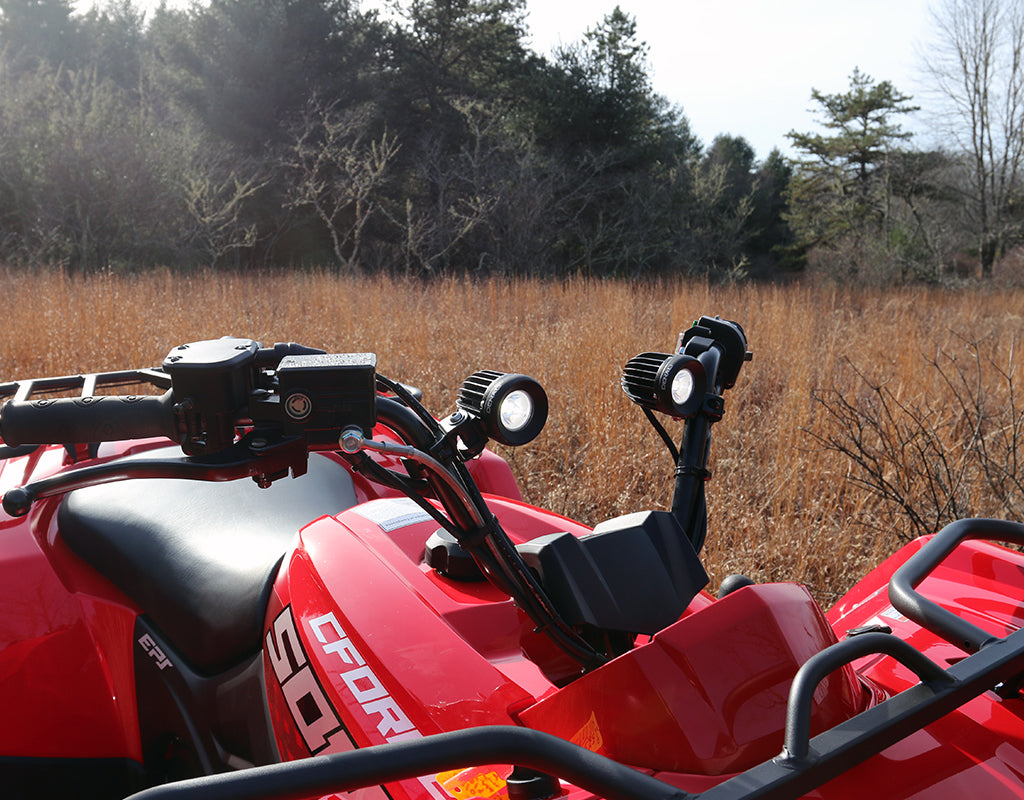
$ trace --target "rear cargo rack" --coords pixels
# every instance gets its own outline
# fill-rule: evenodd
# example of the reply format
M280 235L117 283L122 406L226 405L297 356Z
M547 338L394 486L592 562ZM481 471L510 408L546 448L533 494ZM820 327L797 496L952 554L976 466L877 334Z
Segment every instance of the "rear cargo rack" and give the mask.
M9 400L22 402L74 396L88 398L126 387L151 387L165 391L171 387L171 377L160 369L144 369L84 374L14 381L0 384L0 407ZM38 445L8 446L0 443L0 461L31 454L38 449ZM74 449L69 447L69 451L74 455Z
M39 396L57 394L68 395L75 393L82 397L96 396L100 390L131 386L152 386L163 391L171 388L171 376L159 369L139 369L23 380L0 384L0 404L9 399L24 401L43 398Z
M483 727L431 736L415 740L184 781L147 790L133 796L133 800L184 800L194 798L225 800L261 800L308 795L312 797L478 765L513 764L554 775L607 800L781 800L800 797L985 692L1001 686L1011 687L1002 695L1016 696L1017 679L1024 673L1024 629L997 639L920 596L915 588L958 544L969 539L988 539L1024 544L1024 525L998 520L961 520L944 528L903 565L890 582L890 597L897 608L914 621L964 649L977 651L945 670L893 634L872 632L853 636L816 654L797 671L790 692L783 753L698 794L687 793L658 779L549 734L511 726ZM829 673L854 660L876 654L892 656L918 676L921 682L813 738L809 736L811 700L819 682Z

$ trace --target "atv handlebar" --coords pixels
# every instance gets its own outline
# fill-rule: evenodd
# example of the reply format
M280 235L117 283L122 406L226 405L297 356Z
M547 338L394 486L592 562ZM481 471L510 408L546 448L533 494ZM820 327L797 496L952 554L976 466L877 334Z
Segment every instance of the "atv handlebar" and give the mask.
M539 433L547 417L547 399L541 385L526 376L481 370L464 380L452 415L436 420L407 388L376 373L376 356L366 353L330 354L291 344L265 348L251 339L227 338L182 344L168 353L160 369L0 384L0 430L6 444L90 444L111 440L165 436L181 446L185 457L86 464L6 492L2 506L12 516L25 515L34 501L97 483L137 477L180 477L211 482L250 476L262 487L288 475L303 475L309 450L335 450L358 472L411 498L459 543L496 587L510 595L531 620L583 671L598 666L618 653L622 643L609 636L596 645L570 623L488 507L465 464L492 439L511 446L524 444ZM697 552L704 537L706 512L703 497L709 425L721 418L721 392L732 385L747 355L745 335L737 324L704 316L681 338L682 353L670 358L679 378L668 386L673 397L684 391L697 402L678 453L675 513ZM122 397L97 390L143 382L164 390L163 396ZM400 455L405 474L369 457L364 448ZM381 424L408 447L370 441L379 416ZM64 395L57 399L37 399L39 395ZM642 373L636 389L646 391Z
M174 439L173 406L171 392L158 396L94 396L40 400L11 400L0 409L0 436L8 446L96 442L144 438L161 436Z
M159 370L138 370L30 380L0 385L0 402L11 397L0 409L0 436L6 445L79 444L162 436L177 442L188 456L213 455L232 447L239 427L257 427L268 441L302 437L314 448L335 446L342 428L357 427L369 436L376 421L375 357L368 353L332 354L291 343L264 348L252 340L229 337L181 345L169 351ZM142 395L109 394L111 387L144 386L166 390L162 396L155 396L142 389Z

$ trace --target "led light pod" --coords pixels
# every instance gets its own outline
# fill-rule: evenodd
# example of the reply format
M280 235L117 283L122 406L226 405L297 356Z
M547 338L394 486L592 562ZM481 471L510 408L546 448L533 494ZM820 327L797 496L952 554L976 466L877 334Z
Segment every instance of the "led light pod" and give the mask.
M703 405L706 388L706 375L702 364L694 357L682 354L644 353L633 357L624 368L622 376L622 387L627 396L640 406L661 412L677 419L689 418L696 414Z
M536 380L520 374L482 370L471 375L465 380L460 388L456 403L459 409L477 419L483 424L489 438L506 445L516 446L528 443L538 435L546 422L548 407L546 393Z

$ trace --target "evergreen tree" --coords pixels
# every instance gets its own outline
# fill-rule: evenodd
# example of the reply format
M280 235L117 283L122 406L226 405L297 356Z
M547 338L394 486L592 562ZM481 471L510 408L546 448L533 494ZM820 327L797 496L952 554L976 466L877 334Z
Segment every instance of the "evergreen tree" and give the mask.
M756 161L753 148L742 136L718 135L700 161L700 177L706 203L712 203L706 225L706 239L718 243L705 258L709 261L736 272L737 265L742 265L743 271L754 270L762 276L777 264L788 262L787 248L791 243L792 235L783 217L785 206L784 196L791 176L791 168L777 148L761 164Z
M364 78L373 67L376 44L370 39L368 22L345 0L211 0L209 6L194 5L187 14L165 11L166 19L155 18L153 24L157 56L170 67L163 73L170 90L198 114L213 132L252 157L289 139L289 127L303 115L308 101L314 96L327 103L353 103L373 95Z
M109 79L126 92L136 94L140 92L145 54L145 35L144 14L129 0L109 0L105 7L94 7L78 19L78 24L83 63L96 70L100 77Z
M617 7L577 43L556 50L554 62L545 67L530 98L537 139L561 166L558 195L563 199L552 210L554 240L551 251L566 271L631 275L658 272L682 265L676 255L687 220L681 221L693 197L692 173L701 149L682 112L653 91L648 75L647 45L638 38L635 19Z
M755 152L745 138L731 135L718 135L702 159L702 165L705 170L717 170L721 172L723 182L728 189L723 195L723 201L734 207L752 193L755 177Z
M755 259L759 256L769 256L780 269L789 270L799 266L799 260L794 257L794 234L787 221L787 196L794 169L778 149L774 148L756 169L753 191L753 208L750 221L751 237L748 243L749 252Z
M391 27L388 44L390 56L389 65L398 80L388 87L402 93L410 104L424 103L435 115L454 98L484 99L505 102L518 100L523 90L531 57L523 41L526 33L525 16L525 0L412 0L407 7L399 9L401 22Z
M523 126L523 98L535 59L525 46L525 0L413 0L402 7L387 32L378 106L382 127L369 138L380 141L385 131L401 145L389 169L395 177L391 198L380 206L380 216L390 221L380 235L388 241L404 243L397 262L406 270L427 272L476 269L494 262L501 244L487 234L488 226L507 195L509 175L500 173L517 156L508 151L508 143L517 140L512 132Z
M803 133L792 131L787 135L801 155L797 162L788 197L790 208L789 221L803 246L832 245L849 235L857 239L884 231L891 197L887 177L887 164L892 151L910 137L895 120L918 109L910 104L911 98L901 93L888 81L877 83L856 68L851 75L849 91L843 93L825 94L817 90L812 92L825 133Z
M648 46L637 38L636 20L617 7L595 27L588 30L581 41L556 50L554 69L550 71L541 95L538 125L542 139L552 145L566 147L571 150L617 148L622 157L628 150L632 157L650 161L673 156L693 157L699 148L681 111L655 92L650 83L647 60Z
M15 73L34 70L46 64L53 67L68 66L78 66L77 26L72 16L72 0L0 0L0 47Z

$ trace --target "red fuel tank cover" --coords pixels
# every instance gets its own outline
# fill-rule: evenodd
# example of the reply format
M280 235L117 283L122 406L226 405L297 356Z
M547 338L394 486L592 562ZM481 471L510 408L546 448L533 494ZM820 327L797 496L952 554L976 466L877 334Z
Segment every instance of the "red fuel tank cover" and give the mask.
M804 587L792 584L768 584L742 588L656 634L652 640L579 679L520 713L520 720L529 727L548 732L620 761L636 766L676 772L718 775L746 769L781 752L788 694L793 675L809 657L836 641L819 607ZM823 680L815 695L811 732L817 733L857 714L868 700L849 666Z

